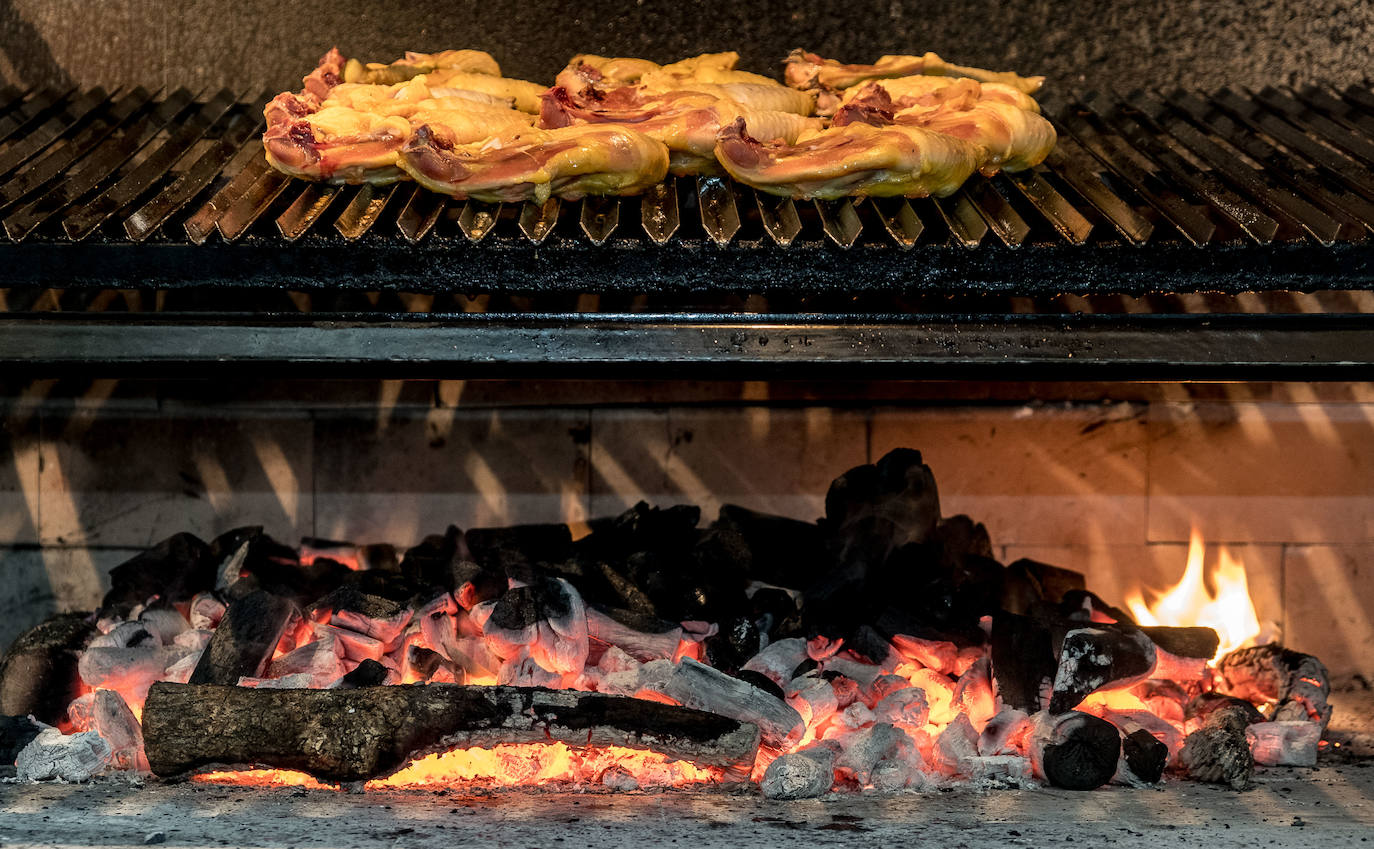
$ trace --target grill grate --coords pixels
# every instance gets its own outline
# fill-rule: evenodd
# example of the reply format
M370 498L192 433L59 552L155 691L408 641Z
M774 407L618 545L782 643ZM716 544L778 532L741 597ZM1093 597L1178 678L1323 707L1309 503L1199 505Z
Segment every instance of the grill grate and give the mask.
M456 201L404 184L384 187L316 185L278 175L261 157L261 108L265 99L226 91L153 93L143 89L23 92L0 88L0 256L30 257L18 247L217 246L211 263L191 252L121 256L105 274L164 281L149 267L171 256L187 265L167 277L213 278L230 245L243 245L243 269L236 280L264 283L275 273L300 286L309 273L270 260L287 248L392 249L415 245L454 251L478 246L515 269L532 267L513 252L556 246L573 256L595 247L663 252L659 268L737 251L808 257L853 254L899 269L867 277L929 282L940 274L977 280L977 261L946 259L918 273L892 260L908 251L1038 254L1036 261L1078 270L1061 274L1061 283L1134 266L1137 278L1149 273L1139 261L1121 259L1120 247L1205 248L1212 252L1246 250L1254 268L1264 269L1270 255L1292 255L1288 284L1331 269L1303 271L1312 247L1357 246L1358 263L1335 263L1352 271L1331 285L1367 284L1371 260L1363 245L1374 229L1374 95L1367 87L1327 88L1112 93L1095 92L1046 100L1045 111L1060 133L1061 143L1044 164L1029 172L974 178L951 198L802 202L771 197L719 178L671 180L643 197L511 205ZM65 285L85 279L77 264L110 255L75 253L40 272L8 269L5 279L37 283L39 274L66 274ZM1238 260L1217 270L1231 275L1247 267ZM825 273L845 265L831 257ZM1096 263L1074 267L1080 254Z

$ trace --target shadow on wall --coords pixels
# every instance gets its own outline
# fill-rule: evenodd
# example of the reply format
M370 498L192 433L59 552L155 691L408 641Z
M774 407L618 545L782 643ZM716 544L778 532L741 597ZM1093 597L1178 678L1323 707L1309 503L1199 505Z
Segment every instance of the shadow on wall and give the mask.
M39 83L65 89L75 84L71 74L59 64L43 34L15 6L14 0L0 0L0 53L3 53L4 62L0 67L0 85L30 85Z

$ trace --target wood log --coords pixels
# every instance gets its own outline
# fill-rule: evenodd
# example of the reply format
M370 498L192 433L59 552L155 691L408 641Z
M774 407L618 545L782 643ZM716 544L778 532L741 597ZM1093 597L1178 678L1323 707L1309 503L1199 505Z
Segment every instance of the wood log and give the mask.
M1012 614L997 614L993 619L990 643L992 678L998 696L1006 706L1031 714L1041 710L1041 696L1055 676L1056 665L1050 632L1031 618Z
M1187 736L1178 759L1190 777L1196 780L1227 785L1236 790L1248 789L1253 775L1254 761L1246 735L1250 716L1242 709L1235 706L1226 706L1214 711L1209 715L1202 728Z
M1219 643L1219 636L1214 629L1206 627L1143 626L1139 628L1162 650L1178 657L1211 660L1216 653Z
M258 765L303 771L323 781L348 782L386 776L420 756L454 749L510 743L562 742L571 746L619 746L652 751L701 765L749 771L760 743L757 726L701 711L637 699L583 692L497 686L489 687L439 684L382 686L349 690L272 690L220 686L159 683L152 687L142 715L149 767L159 776L174 776L211 765Z
M1115 774L1121 752L1121 734L1111 723L1098 717L1075 711L1071 711L1057 715L1042 712L1033 717L1029 745L1032 766L1035 775L1057 787L1073 790L1091 790L1106 784Z
M1138 629L1101 625L1073 630L1064 636L1049 709L1053 713L1058 714L1076 707L1086 696L1098 690L1122 688L1145 679L1155 669L1157 654L1154 644Z

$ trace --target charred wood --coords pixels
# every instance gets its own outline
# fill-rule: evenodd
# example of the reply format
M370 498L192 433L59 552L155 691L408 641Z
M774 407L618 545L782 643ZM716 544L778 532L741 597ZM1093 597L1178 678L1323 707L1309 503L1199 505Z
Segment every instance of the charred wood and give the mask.
M1210 661L1216 654L1220 638L1214 629L1206 627L1179 627L1143 626L1139 628L1161 649L1170 654L1183 658L1200 659Z
M1001 606L1011 613L1025 614L1029 612L1037 601L1058 605L1069 592L1086 589L1086 580L1081 573L1026 558L1022 558L1007 566Z
M509 743L563 742L571 746L620 746L653 751L702 765L747 770L755 756L760 736L757 727L717 715L661 703L592 693L509 687L472 687L442 684L385 686L346 690L275 690L159 683L152 688L142 716L148 759L155 774L169 777L214 764L259 765L304 771L323 781L348 782L384 776L425 754L453 749Z
M1236 790L1248 789L1252 780L1254 761L1246 735L1250 717L1242 708L1227 706L1212 712L1207 718L1202 728L1188 735L1179 756L1179 761L1190 777L1196 780L1227 785Z
M993 683L997 696L1009 707L1032 714L1041 710L1041 695L1054 679L1057 668L1050 632L1031 618L1012 614L998 614L993 619L990 644Z
M574 555L570 529L564 524L528 524L507 527L468 529L464 538L472 559L485 570L514 577L528 574L531 567L546 563L566 561Z
M1161 779L1169 758L1169 747L1144 729L1139 729L1122 735L1122 756L1129 778L1125 783L1133 784L1137 782L1145 784L1155 784Z
M1217 710L1229 707L1237 708L1245 714L1249 724L1265 722L1266 718L1251 702L1237 697L1214 692L1201 693L1189 700L1184 711L1184 718L1199 724L1204 723L1211 714Z
M40 733L44 726L27 716L0 716L0 766L13 765L19 752L29 744Z
M1077 629L1066 633L1061 647L1049 710L1053 715L1070 710L1079 704L1087 695L1100 689L1124 687L1145 679L1154 670L1157 658L1154 644L1139 629L1127 630L1101 625L1094 627Z
M295 605L286 599L260 590L231 603L190 678L190 684L214 684L235 685L241 677L261 677L284 633L297 613Z
M657 690L684 706L717 714L757 725L761 732L763 744L779 749L796 743L805 731L803 719L797 711L770 693L689 658L684 658L674 668L671 675Z
M1329 674L1325 666L1315 657L1273 645L1237 649L1222 659L1219 666L1227 692L1246 700L1278 702L1272 719L1279 721L1316 721L1324 731L1331 717Z
M211 546L188 532L174 535L110 571L111 588L106 594L101 606L101 616L127 617L133 608L156 596L171 602L186 602L200 592L214 588L216 580L216 560Z
M1028 741L1033 770L1036 776L1058 787L1073 790L1091 790L1109 782L1116 771L1121 750L1121 735L1115 726L1105 720L1085 713L1071 711L1056 715L1043 711L1032 718L1032 729Z
M736 532L750 551L751 577L756 580L784 587L806 587L820 579L830 565L825 550L825 538L819 525L790 518L765 514L734 505L723 505L713 527Z
M87 613L66 613L56 615L21 635L8 649L0 662L0 714L19 716L31 715L46 724L55 725L65 716L68 705L82 693L78 669L80 652L97 632Z

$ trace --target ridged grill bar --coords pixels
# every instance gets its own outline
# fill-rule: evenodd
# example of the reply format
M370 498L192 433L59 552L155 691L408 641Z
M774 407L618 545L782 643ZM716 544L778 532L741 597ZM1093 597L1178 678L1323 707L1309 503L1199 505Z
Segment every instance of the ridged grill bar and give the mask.
M263 160L260 136L263 93L120 90L0 92L0 242L270 244L421 243L439 233L485 247L493 235L539 245L558 232L596 246L640 242L648 249L678 241L718 246L883 245L907 250L930 244L969 248L1167 243L1185 245L1361 242L1374 230L1374 94L1364 85L1341 91L1317 86L1289 89L1067 94L1051 96L1043 105L1061 140L1046 162L1029 172L974 178L950 198L804 202L768 196L721 178L675 179L638 198L589 198L574 202L491 204L445 198L405 183L385 187L318 185L278 175Z

